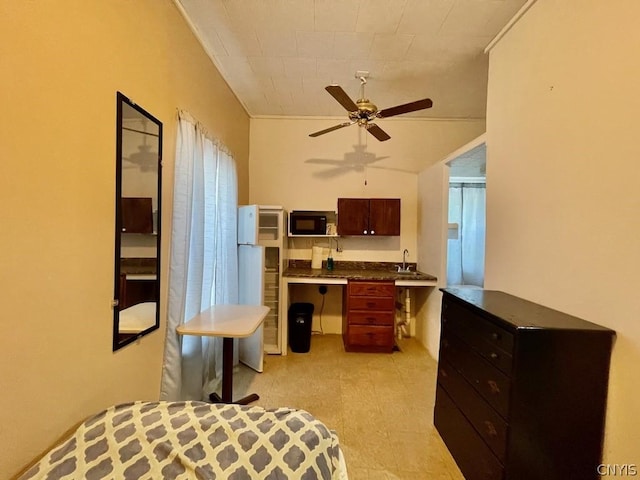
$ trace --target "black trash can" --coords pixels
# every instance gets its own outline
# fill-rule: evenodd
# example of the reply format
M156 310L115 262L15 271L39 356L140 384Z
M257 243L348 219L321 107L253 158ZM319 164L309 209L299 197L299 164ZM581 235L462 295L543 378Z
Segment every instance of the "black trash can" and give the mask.
M307 353L310 349L312 325L312 318L314 309L314 305L310 303L293 303L290 307L288 312L289 344L292 352L299 353Z

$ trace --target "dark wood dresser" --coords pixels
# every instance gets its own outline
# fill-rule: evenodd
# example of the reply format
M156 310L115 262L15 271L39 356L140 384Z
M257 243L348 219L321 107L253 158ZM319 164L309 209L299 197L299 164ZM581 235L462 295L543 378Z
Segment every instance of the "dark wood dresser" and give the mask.
M599 478L597 467L601 460L611 351L615 332L606 328L499 291L463 289L443 289L442 319L434 424L467 480L586 480Z

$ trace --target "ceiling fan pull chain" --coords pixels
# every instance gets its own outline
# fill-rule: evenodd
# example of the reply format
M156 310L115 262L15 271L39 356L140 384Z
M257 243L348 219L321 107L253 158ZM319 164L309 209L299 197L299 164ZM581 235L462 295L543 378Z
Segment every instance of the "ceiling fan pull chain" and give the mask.
M367 179L368 169L366 163L364 166L364 186L367 186ZM365 135L365 145L364 152L367 152L368 146L368 137L369 136Z

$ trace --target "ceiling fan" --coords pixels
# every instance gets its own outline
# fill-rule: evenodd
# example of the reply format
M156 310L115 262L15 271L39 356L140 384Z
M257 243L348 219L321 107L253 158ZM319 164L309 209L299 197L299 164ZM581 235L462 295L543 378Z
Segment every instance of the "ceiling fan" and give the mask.
M376 124L371 122L378 118L386 118L432 107L433 103L431 99L424 99L380 110L364 96L364 87L367 81L368 72L359 72L355 75L361 82L360 98L355 103L339 85L329 85L324 89L337 100L348 112L349 121L329 128L312 133L308 136L315 137L355 124L364 127L367 131L380 141L385 141L392 138Z

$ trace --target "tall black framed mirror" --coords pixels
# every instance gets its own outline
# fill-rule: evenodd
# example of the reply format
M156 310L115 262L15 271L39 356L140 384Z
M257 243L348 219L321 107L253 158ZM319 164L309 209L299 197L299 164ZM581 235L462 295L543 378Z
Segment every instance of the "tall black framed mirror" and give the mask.
M116 150L115 235L114 314L113 325L113 347L114 351L159 328L161 213L161 193L162 123L155 117L121 93L117 92Z

